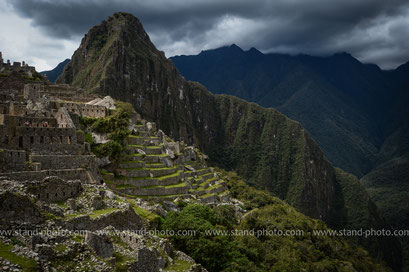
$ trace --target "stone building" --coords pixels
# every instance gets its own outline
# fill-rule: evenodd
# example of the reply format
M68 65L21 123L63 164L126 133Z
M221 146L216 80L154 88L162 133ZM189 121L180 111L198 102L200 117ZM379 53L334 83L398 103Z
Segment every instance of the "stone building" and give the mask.
M108 113L108 109L102 106L90 105L79 102L68 102L61 99L61 97L69 97L74 98L78 95L79 91L68 86L56 86L50 87L41 83L25 84L23 91L5 91L0 94L0 171L1 176L9 177L15 180L41 180L49 176L55 176L67 180L80 180L84 182L99 183L102 179L99 175L95 156L91 154L89 144L84 141L84 132L77 128L73 119L78 120L78 116L96 117L105 117ZM92 95L87 101L95 99ZM85 100L86 95L80 97Z

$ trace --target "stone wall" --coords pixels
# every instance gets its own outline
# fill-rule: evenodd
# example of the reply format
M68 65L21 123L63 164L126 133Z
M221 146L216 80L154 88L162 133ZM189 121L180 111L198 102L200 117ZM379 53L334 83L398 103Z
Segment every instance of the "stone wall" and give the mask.
M55 118L51 117L41 117L23 116L9 115L5 115L4 118L4 122L2 122L6 125L14 126L33 127L43 127L46 125L51 128L58 127L57 121Z
M36 162L41 163L41 170L52 169L65 169L88 168L93 168L97 167L95 155L55 155L43 155L33 154L29 156L30 162Z
M51 202L62 201L75 197L82 191L81 181L77 180L73 181L66 181L55 176L51 176L46 178L41 181L30 182L27 186L27 191L35 196L39 200L47 202Z
M78 154L79 151L83 151L83 147L79 146L77 143L77 136L75 128L61 128L39 127L16 127L15 137L12 138L13 142L10 142L10 144L19 148L26 149L30 149L41 154L45 153L50 152L61 154Z
M65 180L80 180L85 183L89 182L89 178L87 174L87 170L83 169L60 169L58 170L52 170L30 171L26 171L7 173L1 173L1 176L14 180L19 181L23 181L42 180L50 176L55 176Z
M43 220L42 216L40 212L37 208L30 200L27 196L23 196L12 193L8 191L2 191L0 194L0 226L6 226L15 225L20 223L26 225L29 223L35 224L39 223Z
M110 226L122 231L125 230L138 230L144 228L145 226L144 220L130 207L126 208L128 209L115 211L102 215L92 220L88 215L80 216L74 218L70 220L65 222L65 228L72 230L92 230L90 231L100 230Z
M24 171L26 166L26 152L23 150L16 150L2 149L4 150L0 150L0 171L4 172L19 171Z
M68 111L68 112L76 114L81 116L88 117L98 118L105 117L108 115L108 109L103 106L93 105L78 103L62 102L58 103L57 107L65 107Z
M31 84L26 84L24 85L23 96L25 100L29 100L36 101L40 98L40 92L43 92L44 90L44 84L42 83L33 83Z

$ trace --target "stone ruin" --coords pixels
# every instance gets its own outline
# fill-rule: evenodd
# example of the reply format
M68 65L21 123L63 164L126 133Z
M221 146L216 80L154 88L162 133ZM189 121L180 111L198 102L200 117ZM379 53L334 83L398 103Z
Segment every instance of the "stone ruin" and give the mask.
M5 63L3 61L2 52L0 52L0 73L9 73L15 71L20 72L22 71L27 74L26 75L30 77L35 71L35 67L31 66L28 65L25 61L19 62L13 62L13 64L11 64L10 60L6 60L8 61Z
M89 144L85 142L84 132L78 129L79 117L106 117L109 110L103 106L86 104L80 100L88 101L95 100L94 96L83 95L81 91L65 85L49 85L42 83L25 84L24 90L4 90L0 95L0 175L18 180L41 180L49 176L57 176L66 180L78 180L91 183L99 183L102 179L99 175L95 156L91 153Z

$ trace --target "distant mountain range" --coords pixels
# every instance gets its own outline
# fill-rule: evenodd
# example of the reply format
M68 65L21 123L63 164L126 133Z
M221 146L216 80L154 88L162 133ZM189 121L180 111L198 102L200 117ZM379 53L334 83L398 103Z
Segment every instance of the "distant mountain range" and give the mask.
M45 75L50 82L55 82L56 80L62 73L66 64L69 63L70 59L67 59L57 65L54 69L48 71L44 71L40 72L41 74Z

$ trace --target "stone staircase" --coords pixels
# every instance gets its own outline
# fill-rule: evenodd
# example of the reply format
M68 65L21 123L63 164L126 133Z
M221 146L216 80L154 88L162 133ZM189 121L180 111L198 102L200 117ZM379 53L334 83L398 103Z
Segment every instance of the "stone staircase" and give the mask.
M203 203L218 202L228 197L229 193L225 183L213 169L208 167L205 161L205 156L191 146L185 146L183 142L175 142L171 140L162 132L155 129L155 126L142 120L142 124L135 125L132 135L128 136L127 141L128 145L122 160L113 174L102 170L103 177L105 181L111 189L122 195L135 198L141 198L155 200L173 200L177 198L194 198Z

